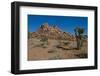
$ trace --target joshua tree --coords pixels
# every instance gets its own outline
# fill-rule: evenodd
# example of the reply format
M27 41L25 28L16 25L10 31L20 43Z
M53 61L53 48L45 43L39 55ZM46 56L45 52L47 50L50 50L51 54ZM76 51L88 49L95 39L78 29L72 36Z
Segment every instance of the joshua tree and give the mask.
M82 28L76 27L74 30L77 43L77 49L79 50L82 45L82 39L84 31L84 28Z

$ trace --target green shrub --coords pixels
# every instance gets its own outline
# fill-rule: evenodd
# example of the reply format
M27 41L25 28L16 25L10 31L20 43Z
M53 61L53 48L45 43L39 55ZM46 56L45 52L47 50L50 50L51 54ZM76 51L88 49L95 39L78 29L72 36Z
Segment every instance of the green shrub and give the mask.
M81 54L74 55L80 58L87 58L89 56L85 53L81 53Z

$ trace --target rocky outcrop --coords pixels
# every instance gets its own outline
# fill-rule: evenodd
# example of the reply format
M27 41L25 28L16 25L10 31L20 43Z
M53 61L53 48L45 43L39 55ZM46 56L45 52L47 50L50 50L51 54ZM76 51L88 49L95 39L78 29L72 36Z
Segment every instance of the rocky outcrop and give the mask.
M66 39L71 40L72 38L72 37L69 33L65 32L64 32L56 26L49 26L49 24L47 23L45 23L41 25L39 29L35 32L33 32L29 35L32 35L29 37L36 38L42 38L40 37L45 36L49 39Z

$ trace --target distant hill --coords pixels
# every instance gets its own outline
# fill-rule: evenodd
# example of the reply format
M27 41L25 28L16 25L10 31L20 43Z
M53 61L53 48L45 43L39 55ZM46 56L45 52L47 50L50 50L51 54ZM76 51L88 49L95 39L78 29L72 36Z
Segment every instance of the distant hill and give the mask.
M30 31L28 35L30 39L31 38L41 38L43 36L47 37L49 39L65 39L72 40L73 36L70 34L66 32L64 32L59 28L56 26L49 26L49 24L47 23L45 23L41 25L36 32L31 32L30 34Z

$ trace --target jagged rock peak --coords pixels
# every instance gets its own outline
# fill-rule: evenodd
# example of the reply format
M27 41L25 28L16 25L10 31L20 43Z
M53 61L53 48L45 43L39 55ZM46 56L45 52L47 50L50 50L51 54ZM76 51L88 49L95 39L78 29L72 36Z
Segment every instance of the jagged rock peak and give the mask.
M41 28L48 28L49 26L49 24L47 23L45 23L41 25Z
M36 37L34 38L41 38L42 35L46 35L49 39L61 39L59 38L64 39L70 39L71 37L71 35L69 33L65 32L64 33L61 29L54 25L52 26L51 24L50 27L48 23L45 23L41 25L39 29L35 32L34 31L31 35L32 38Z

